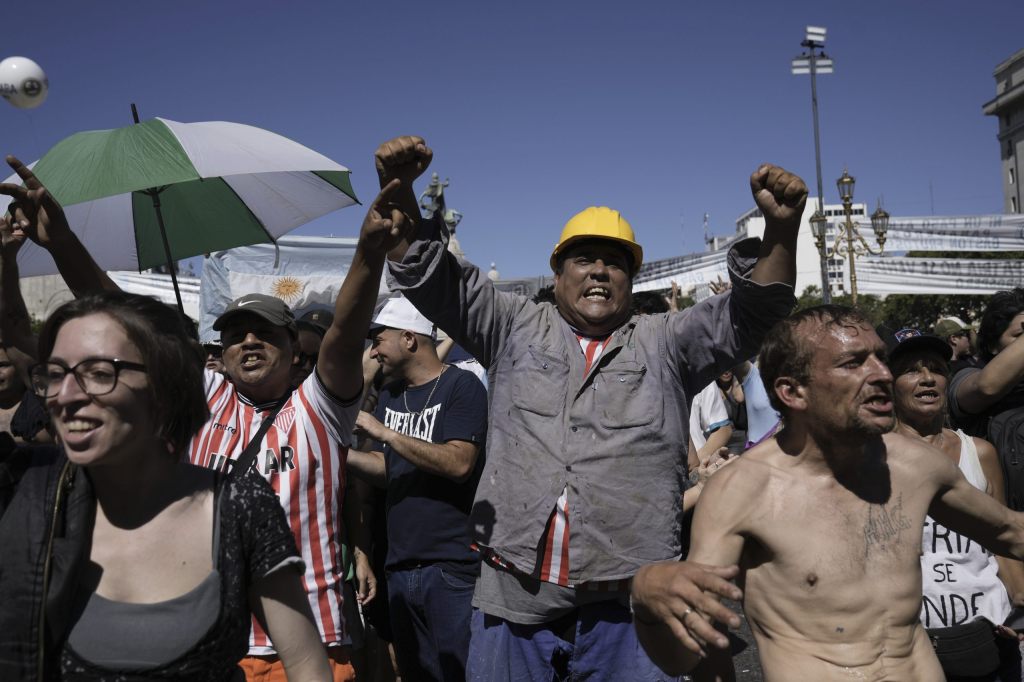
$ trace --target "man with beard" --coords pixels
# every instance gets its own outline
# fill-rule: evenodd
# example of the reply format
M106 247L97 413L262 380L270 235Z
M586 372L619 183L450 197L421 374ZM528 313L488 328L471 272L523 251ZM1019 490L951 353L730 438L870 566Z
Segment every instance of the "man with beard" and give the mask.
M386 487L388 551L386 561L388 604L399 668L404 678L415 680L465 680L470 636L471 603L474 583L479 573L479 554L471 549L469 515L480 471L487 424L487 396L483 386L473 373L441 362L434 348L434 326L403 297L389 299L370 325L371 357L379 361L385 380L375 415L360 411L356 425L381 445L378 451L368 453L350 452L349 468Z
M1014 513L968 483L950 459L937 455L928 443L889 431L893 430L892 375L885 363L886 346L859 312L836 306L820 306L790 316L770 332L760 354L760 370L774 407L783 415L784 429L711 479L696 509L689 560L717 566L739 563L744 608L758 644L765 680L825 680L836 679L937 680L944 675L918 617L921 603L921 530L926 514L999 554L1024 557L1024 516ZM633 583L633 601L639 638L653 659L668 672L682 672L699 660L688 648L702 644L693 626L706 623L704 612L687 606L675 586L678 563L661 563L641 568Z

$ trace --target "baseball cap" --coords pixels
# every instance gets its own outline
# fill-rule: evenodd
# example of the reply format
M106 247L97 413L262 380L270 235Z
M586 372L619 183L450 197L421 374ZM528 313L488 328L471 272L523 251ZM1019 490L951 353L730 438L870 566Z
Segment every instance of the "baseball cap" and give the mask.
M285 327L293 334L297 332L294 315L289 307L280 298L257 293L251 293L233 300L213 324L213 329L220 332L232 317L248 313L257 315L274 325Z
M305 312L301 317L296 320L297 327L301 329L304 328L314 332L323 337L333 322L334 318L333 313L326 309L316 309Z
M959 318L955 317L945 317L939 319L933 328L933 333L940 338L944 338L968 330L969 326Z
M884 326L876 329L879 335L886 344L889 354L890 363L898 356L904 353L914 351L931 351L946 359L952 353L946 341L936 336L925 334L915 328L903 328L894 332Z
M373 336L380 328L390 328L411 331L418 334L434 337L436 332L435 326L414 307L405 297L400 296L388 299L377 314L370 325L369 336Z

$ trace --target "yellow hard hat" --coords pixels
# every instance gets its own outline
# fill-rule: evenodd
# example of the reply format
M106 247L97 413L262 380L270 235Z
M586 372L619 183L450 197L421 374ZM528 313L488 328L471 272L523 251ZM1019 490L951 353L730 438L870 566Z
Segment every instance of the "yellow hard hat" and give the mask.
M550 260L550 265L553 271L557 269L557 258L559 253L575 242L585 239L605 239L621 243L630 252L633 261L631 274L635 274L639 269L643 261L643 249L635 240L634 233L630 225L617 210L606 207L589 207L575 215L568 221L563 229L560 240L553 250Z

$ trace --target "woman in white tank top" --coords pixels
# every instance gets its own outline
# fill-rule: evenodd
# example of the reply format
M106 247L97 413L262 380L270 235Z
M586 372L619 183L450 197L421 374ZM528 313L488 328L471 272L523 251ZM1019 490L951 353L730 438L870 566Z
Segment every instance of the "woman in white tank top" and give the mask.
M921 562L923 595L920 619L934 641L950 633L940 630L988 619L999 653L999 667L993 670L974 669L968 680L1020 680L1020 654L1016 644L1017 634L1003 625L1012 608L1010 594L1018 595L1018 603L1024 600L1024 566L1019 562L994 556L976 542L945 527L928 515L924 527ZM1003 479L995 449L986 441L945 428L949 348L940 338L921 335L915 330L902 330L895 335L903 340L891 345L889 363L894 379L894 399L899 431L905 435L927 441L936 448L935 456L948 456L972 485L1005 504ZM964 679L951 672L947 667L947 680ZM942 646L935 644L942 660Z

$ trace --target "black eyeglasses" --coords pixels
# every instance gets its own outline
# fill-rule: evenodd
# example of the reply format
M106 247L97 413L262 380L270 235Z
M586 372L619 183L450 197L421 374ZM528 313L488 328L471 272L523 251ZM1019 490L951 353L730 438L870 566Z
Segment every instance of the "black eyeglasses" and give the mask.
M30 371L32 387L38 396L48 399L57 396L68 372L73 374L78 384L87 395L94 397L108 394L115 389L120 371L127 370L146 372L147 368L143 364L116 359L95 358L84 360L70 368L60 363L54 362L41 363L33 366Z

